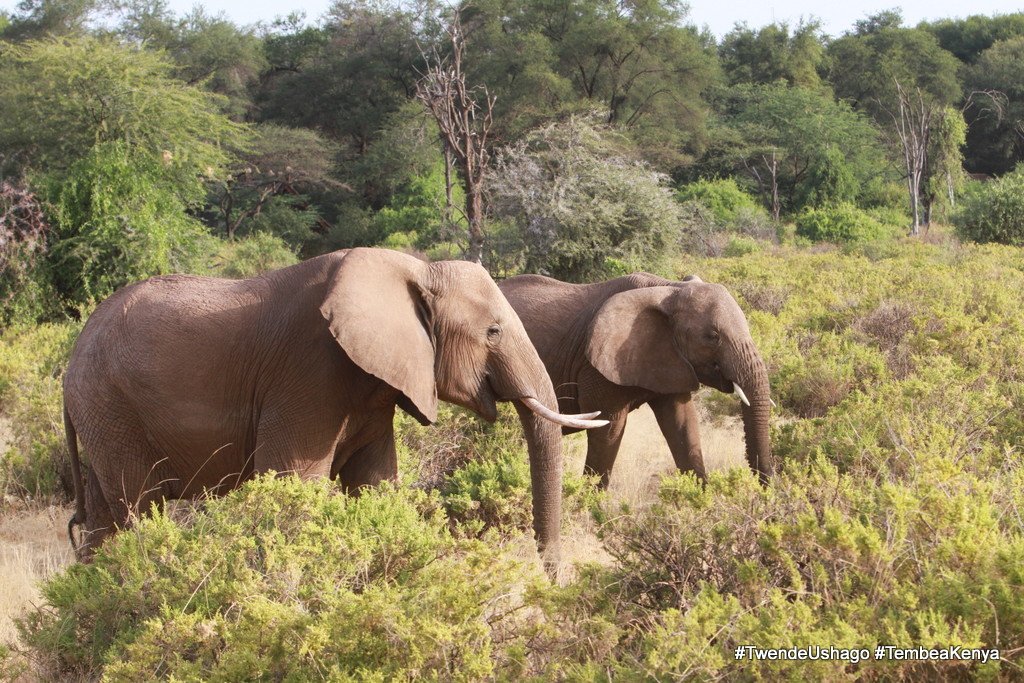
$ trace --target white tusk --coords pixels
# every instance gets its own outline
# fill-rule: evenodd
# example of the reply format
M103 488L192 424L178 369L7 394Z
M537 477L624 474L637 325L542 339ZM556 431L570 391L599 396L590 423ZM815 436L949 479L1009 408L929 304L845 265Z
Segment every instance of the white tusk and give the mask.
M769 399L770 403L773 408L777 408L777 404L771 399Z
M743 391L737 383L733 382L734 392L740 399L748 408L751 404Z
M578 415L564 415L551 410L534 398L530 397L524 397L521 400L529 409L538 415L550 421L563 426L580 429L588 429L606 426L610 423L606 420L599 420L589 419L600 413L590 413Z

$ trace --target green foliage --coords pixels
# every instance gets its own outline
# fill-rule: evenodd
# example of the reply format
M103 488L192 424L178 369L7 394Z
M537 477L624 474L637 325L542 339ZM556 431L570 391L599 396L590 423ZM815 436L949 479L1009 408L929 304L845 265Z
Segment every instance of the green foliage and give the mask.
M72 346L81 326L76 323L49 323L41 325L11 327L0 333L0 414L8 418L12 444L6 453L0 453L0 501L7 495L36 500L47 500L71 494L72 487L65 443L62 413L62 378Z
M721 119L720 142L707 152L700 165L725 167L748 178L762 198L763 205L772 212L797 213L805 206L827 202L860 200L865 190L885 172L884 153L877 129L865 116L823 91L789 86L782 82L765 85L742 84L721 92L716 106Z
M879 486L863 484L863 474L843 474L820 456L799 467L792 467L764 488L744 469L711 476L706 488L689 475L666 477L654 506L615 517L603 530L605 545L617 562L611 569L597 569L577 599L584 605L566 639L580 638L598 625L616 624L619 638L614 654L596 661L626 677L639 670L655 679L754 676L766 678L831 679L848 676L849 663L833 661L741 661L732 656L737 646L784 647L826 644L839 648L872 648L876 645L1006 648L1023 641L1024 598L1014 585L1020 580L1019 552L1024 541L1018 521L1008 520L989 496L1013 480L992 482L930 471ZM977 674L995 676L1004 664L996 661L977 669L971 662L879 661L869 656L855 666L858 678L922 678ZM590 659L582 641L574 654ZM634 631L622 625L645 624ZM617 586L610 595L603 586Z
M54 310L54 298L44 257L47 250L50 227L42 206L35 194L27 187L3 181L0 185L0 326L6 326L13 322L33 321Z
M796 218L796 234L817 242L825 241L838 243L859 242L881 239L892 234L885 227L869 215L849 203L844 203L818 208L806 207Z
M70 301L79 306L102 300L123 285L154 275L175 272L188 272L201 269L208 236L202 224L185 213L190 202L198 201L201 187L175 188L174 180L178 172L173 163L165 164L156 157L135 151L122 142L100 144L69 169L67 180L52 190L56 228L60 240L51 251L58 288ZM196 194L178 193L176 189L192 190Z
M494 676L520 643L502 638L517 621L516 597L507 592L510 582L534 583L537 574L498 548L453 535L435 497L414 490L369 489L356 498L339 494L328 482L302 483L296 478L259 477L223 498L213 499L178 523L159 511L138 521L132 532L120 534L102 548L91 565L75 565L43 587L50 608L32 613L24 626L23 636L63 672L128 680L158 676L185 679L251 680L256 679L431 678L472 680Z
M0 147L20 155L33 166L49 173L65 170L87 155L96 144L121 142L143 156L172 158L179 188L198 185L199 177L218 173L229 160L224 148L240 146L246 130L220 114L220 97L172 78L173 65L159 54L125 46L108 39L80 38L74 39L30 41L19 45L6 45L0 53L0 88L5 94L5 106L0 112Z
M819 70L824 66L825 53L820 22L800 22L791 32L787 23L773 23L756 30L748 27L745 23L737 25L731 32L725 35L719 47L719 53L723 68L731 85L742 83L769 84L783 79L790 85L808 88L817 88L822 86Z
M1019 133L1020 122L1024 117L1024 14L1017 14L1021 24L1021 35L996 42L982 52L975 63L963 69L962 75L967 89L975 93L972 106L964 112L968 122L966 164L971 171L992 174L1002 174L1010 171L1024 156L1024 142ZM992 115L997 106L999 115Z
M1024 167L993 181L982 184L964 198L958 210L954 215L954 220L961 237L978 242L995 242L1020 246L1024 246Z
M614 258L642 265L666 250L679 216L679 209L666 185L667 178L633 158L629 144L614 131L573 116L567 121L531 131L522 142L498 152L489 181L492 207L497 215L515 222L526 257L527 272L545 272L563 280L580 281L602 277L606 259Z
M220 242L218 250L214 258L211 274L218 276L232 278L249 278L267 271L295 264L299 261L295 253L284 240L268 232L258 231L239 240Z
M683 186L678 190L676 196L679 201L695 201L699 202L709 209L716 220L724 224L735 222L742 211L755 211L761 208L753 197L739 187L734 178L723 178L721 179L702 179Z

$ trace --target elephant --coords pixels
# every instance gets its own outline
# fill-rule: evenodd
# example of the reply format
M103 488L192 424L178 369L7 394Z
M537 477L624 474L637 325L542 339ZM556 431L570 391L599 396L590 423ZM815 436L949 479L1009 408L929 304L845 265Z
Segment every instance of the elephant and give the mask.
M607 487L630 411L646 403L651 407L679 470L692 472L703 481L706 477L697 416L692 396L701 384L741 397L747 461L764 484L776 470L769 439L770 394L766 368L751 336L745 316L725 287L692 276L673 282L647 273L636 273L596 284L568 284L540 275L521 275L499 282L499 287L518 314L553 379L561 409L600 410L611 424L589 431L585 471L599 476L601 487Z
M499 401L513 401L527 439L533 489L534 531L547 566L558 563L562 465L560 426L584 428L608 424L592 416L559 416L552 384L518 317L482 266L460 261L426 263L407 254L381 249L361 248L330 253L249 279L231 280L184 275L157 276L119 290L94 309L74 347L64 379L64 415L77 507L68 527L75 547L75 526L84 526L78 557L87 562L107 535L129 524L132 510L146 510L152 502L224 493L258 472L294 473L303 478L334 476L347 491L398 477L393 425L396 405L425 425L436 420L438 399L462 406L493 422ZM79 461L78 440L90 460L85 478Z

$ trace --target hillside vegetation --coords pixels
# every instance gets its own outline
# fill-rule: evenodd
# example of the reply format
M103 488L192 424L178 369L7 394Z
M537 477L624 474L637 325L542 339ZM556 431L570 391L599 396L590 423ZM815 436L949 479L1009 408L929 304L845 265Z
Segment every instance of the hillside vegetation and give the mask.
M180 16L157 0L27 0L0 14L0 499L3 539L14 526L58 525L72 490L61 415L61 381L73 343L98 302L129 282L174 271L240 279L350 246L383 246L430 259L478 259L496 279L530 271L584 283L642 270L677 279L692 273L726 286L743 308L768 369L774 401L772 440L782 471L763 488L744 467L715 470L705 487L686 475L617 470L608 493L580 474L579 457L568 458L563 524L574 551L554 581L541 570L530 533L530 470L520 431L507 408L494 426L447 406L431 429L399 415L400 482L348 499L332 483L261 477L224 497L155 510L103 547L93 564L67 566L52 547L36 567L12 545L0 557L18 587L39 575L40 601L0 622L0 678L119 680L666 679L839 680L1018 679L1024 677L1024 158L1024 13L905 24L898 11L879 12L832 37L812 22L736 28L719 40L694 24L684 4L668 0L617 4L594 0L456 3L336 1L322 18L292 15L268 25L241 26L198 9ZM994 661L751 661L734 655L741 646L997 647ZM735 424L737 399L706 390L698 397L705 423ZM727 461L710 438L708 460ZM578 456L580 436L565 441Z

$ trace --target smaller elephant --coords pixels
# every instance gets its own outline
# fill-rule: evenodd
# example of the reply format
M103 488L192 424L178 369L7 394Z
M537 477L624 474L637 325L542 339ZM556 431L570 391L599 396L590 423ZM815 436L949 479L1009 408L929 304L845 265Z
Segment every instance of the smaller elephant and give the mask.
M521 275L498 284L522 321L553 381L561 410L600 411L611 421L607 427L589 430L585 472L600 475L602 486L607 486L626 425L628 413L646 403L651 407L678 468L704 479L706 474L693 395L702 384L741 398L747 461L764 483L776 470L769 439L770 389L766 370L739 305L722 285L706 283L694 275L675 282L645 273L637 273L596 284L569 284L539 275Z

